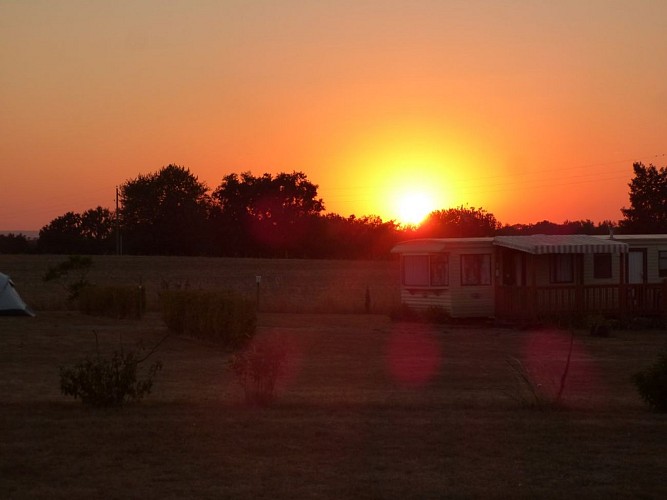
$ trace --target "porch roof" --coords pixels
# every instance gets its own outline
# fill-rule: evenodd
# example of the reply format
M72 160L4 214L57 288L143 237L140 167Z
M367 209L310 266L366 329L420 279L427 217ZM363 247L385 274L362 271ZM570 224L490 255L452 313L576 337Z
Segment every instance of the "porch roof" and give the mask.
M628 250L628 245L622 242L610 239L604 239L590 235L540 235L514 236L496 236L494 239L494 244L500 246L513 249L532 254L572 254L577 253L581 254L600 253L611 253L615 254L626 253Z
M428 238L403 241L396 244L391 250L392 253L441 253L453 247L484 245L490 245L494 238L492 237L470 237L466 238Z

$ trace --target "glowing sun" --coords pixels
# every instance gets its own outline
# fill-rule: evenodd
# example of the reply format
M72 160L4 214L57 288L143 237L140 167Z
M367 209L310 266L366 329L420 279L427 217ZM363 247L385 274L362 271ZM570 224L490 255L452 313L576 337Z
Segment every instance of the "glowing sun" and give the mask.
M419 225L434 209L433 199L427 194L423 192L412 192L402 195L397 202L397 212L400 223L408 225Z

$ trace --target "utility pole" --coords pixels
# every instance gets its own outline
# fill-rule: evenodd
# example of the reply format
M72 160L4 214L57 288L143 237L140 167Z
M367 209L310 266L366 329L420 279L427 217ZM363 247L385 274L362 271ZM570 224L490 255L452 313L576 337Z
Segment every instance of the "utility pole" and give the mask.
M116 255L122 255L122 238L120 230L119 205L119 193L118 186L116 186L116 195L115 200L116 208L115 215L116 237Z

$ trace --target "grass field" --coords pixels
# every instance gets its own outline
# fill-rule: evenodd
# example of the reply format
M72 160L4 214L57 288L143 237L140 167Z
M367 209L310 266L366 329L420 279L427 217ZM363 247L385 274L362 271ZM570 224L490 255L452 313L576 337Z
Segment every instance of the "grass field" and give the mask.
M358 261L203 258L123 256L94 256L91 271L87 278L90 282L103 285L143 285L146 289L149 309L157 309L159 291L166 287L188 287L196 289L219 289L234 290L255 299L257 294L256 276L261 276L260 291L260 306L263 311L276 312L335 312L340 313L361 312L365 310L366 289L370 291L372 312L387 314L399 301L399 273L397 261ZM11 276L24 300L35 310L59 310L64 308L66 296L61 286L53 282L44 283L42 277L48 268L65 261L66 257L55 255L0 255L0 271Z
M630 375L652 361L667 339L664 331L615 332L612 338L593 338L577 331L562 409L538 410L521 404L520 387L506 361L510 356L521 360L544 392L552 392L565 362L570 334L552 329L530 330L468 326L439 326L392 322L384 315L313 313L260 313L258 337L280 337L288 347L288 367L273 408L255 409L243 406L243 394L225 365L230 355L211 346L182 337L168 337L154 357L164 363L152 394L143 402L115 410L93 410L59 394L58 367L94 351L96 331L102 349L155 343L167 333L156 311L139 321L94 318L63 310L43 310L34 318L0 317L0 498L349 498L538 497L544 498L667 497L667 417L647 411L630 380ZM159 276L205 283L207 279L225 281L224 272L217 269L198 279L192 268L205 269L206 259L177 265L173 271L149 269L149 260L126 265L143 271L147 283ZM32 289L29 278L38 272L16 265L11 274L25 299L57 301ZM293 263L295 271L306 274L307 263ZM250 270L251 264L241 261L231 268ZM284 274L281 283L299 281ZM0 255L0 265L11 258ZM345 274L331 269L331 276Z

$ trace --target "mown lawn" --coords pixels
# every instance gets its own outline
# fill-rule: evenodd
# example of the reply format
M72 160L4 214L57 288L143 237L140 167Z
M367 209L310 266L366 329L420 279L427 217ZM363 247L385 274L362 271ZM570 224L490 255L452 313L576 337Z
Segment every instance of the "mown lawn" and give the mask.
M102 349L156 343L166 332L155 312L138 322L101 319L61 311L40 313L36 318L0 318L0 498L325 498L560 497L667 497L667 417L647 411L630 380L631 374L654 360L656 351L667 343L665 332L615 332L612 338L598 339L577 332L562 408L539 410L525 406L507 357L519 358L544 391L552 391L564 364L569 340L568 332L471 326L463 327L392 323L383 315L292 314L260 314L259 337L279 336L288 346L288 368L273 408L245 408L241 391L226 367L227 353L187 338L169 337L154 356L165 364L152 393L145 401L115 410L93 410L59 394L58 367L94 350L96 331Z

